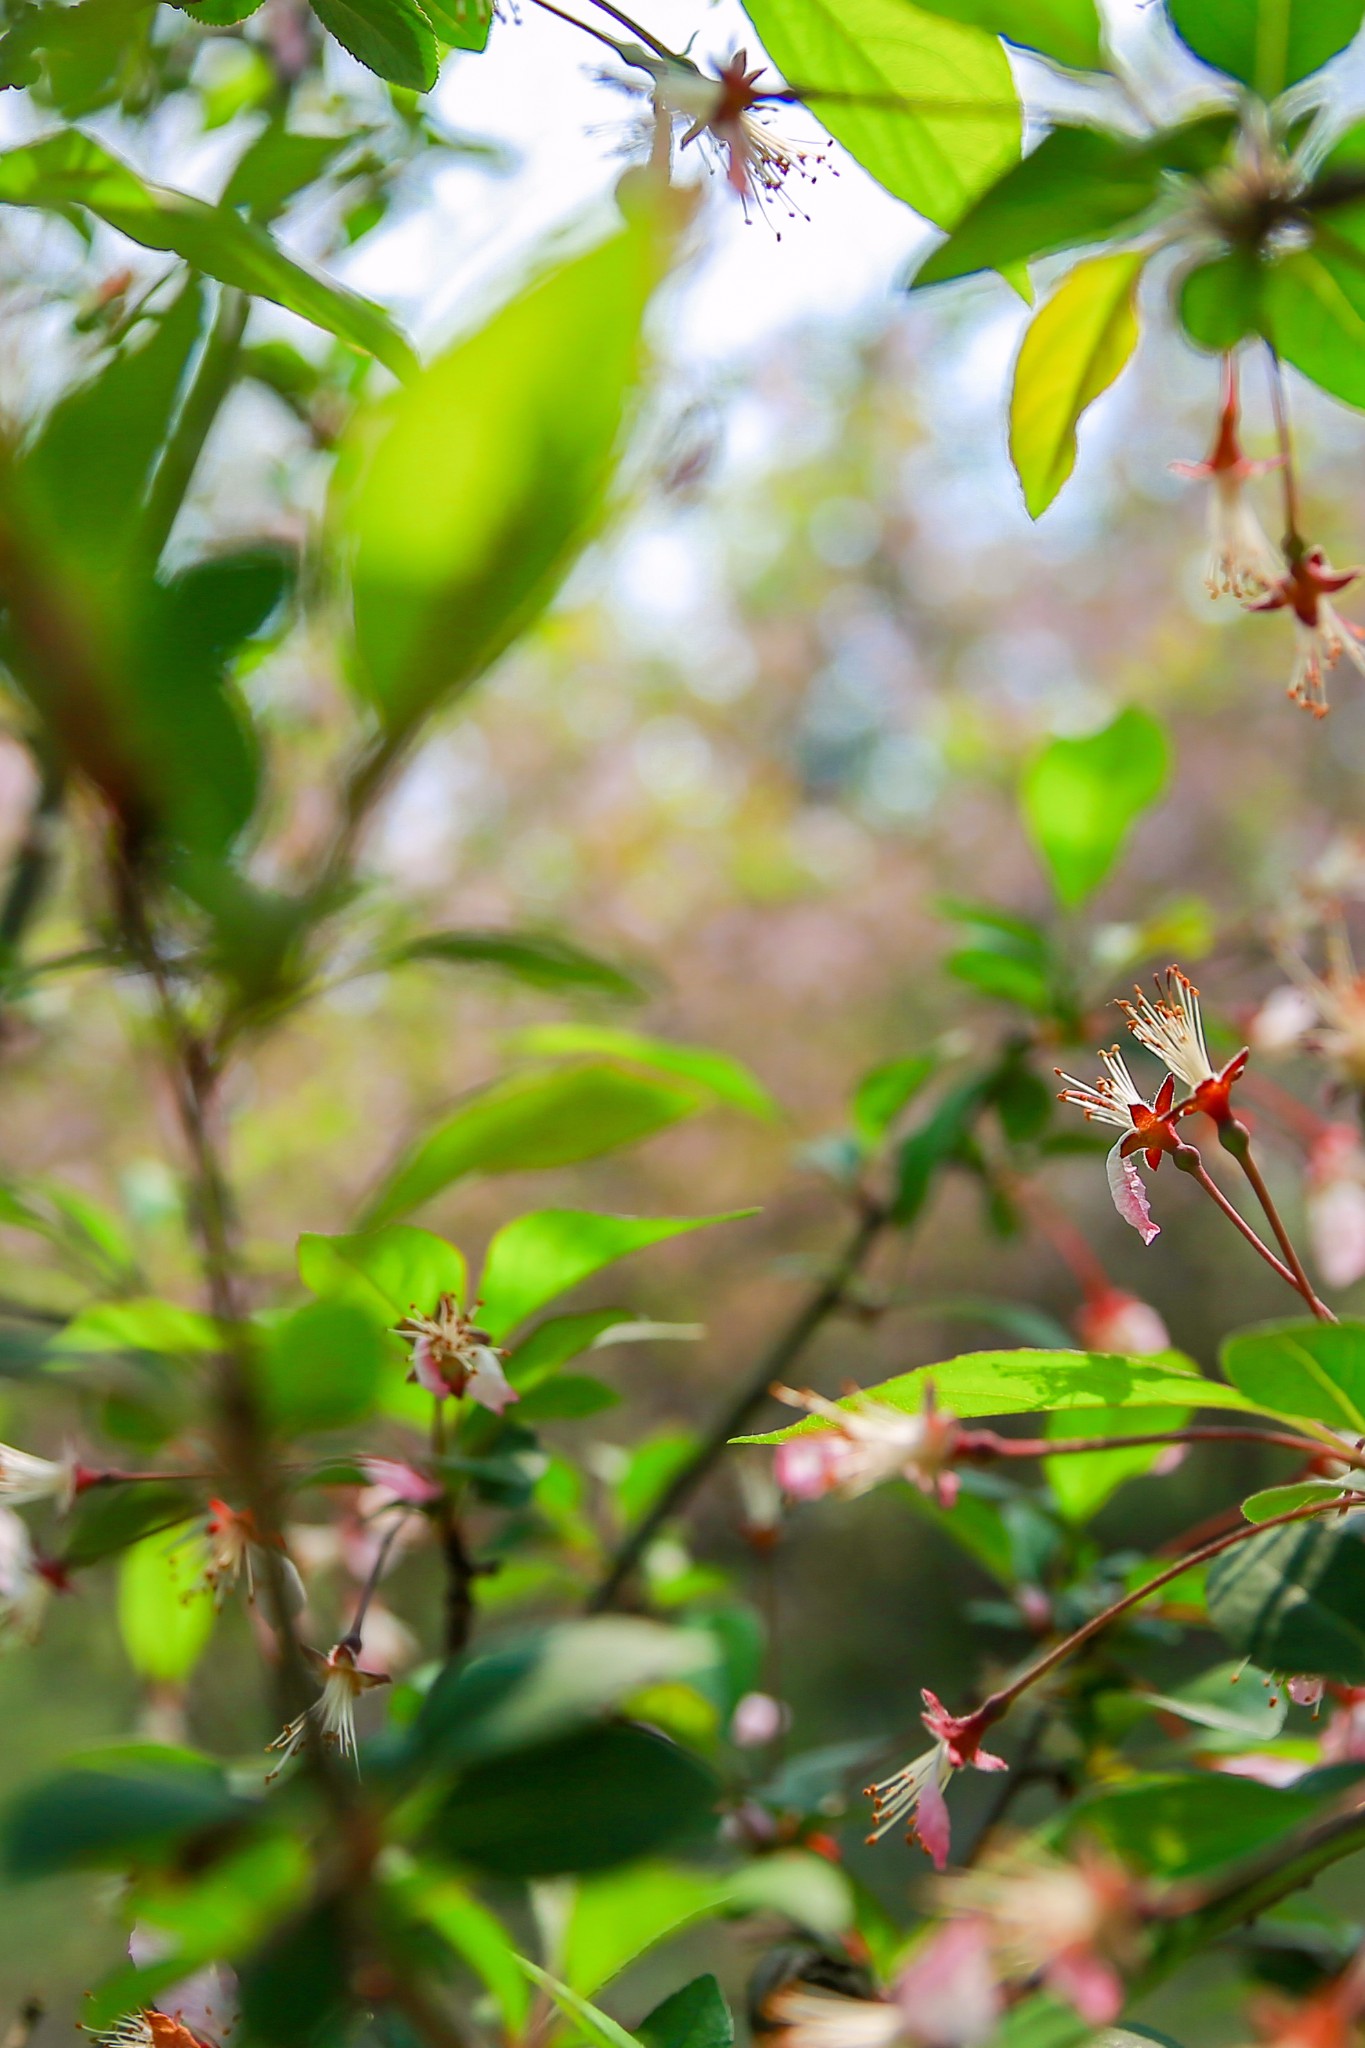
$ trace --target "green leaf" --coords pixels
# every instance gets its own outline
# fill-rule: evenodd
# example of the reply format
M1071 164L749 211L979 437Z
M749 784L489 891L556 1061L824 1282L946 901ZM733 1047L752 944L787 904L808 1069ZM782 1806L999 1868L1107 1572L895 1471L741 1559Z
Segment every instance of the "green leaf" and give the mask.
M1261 297L1261 329L1278 353L1322 389L1354 406L1365 408L1365 255L1345 237L1346 221L1339 219L1330 233L1320 227L1315 246L1286 256L1265 272Z
M357 61L392 84L423 93L435 83L439 68L439 51L429 20L415 0L309 0L320 22Z
M493 0L423 0L423 9L441 41L451 47L470 52L480 52L486 48L493 19Z
M1355 1437L1365 1435L1365 1322L1319 1323L1307 1320L1291 1320L1246 1331L1225 1341L1219 1363L1227 1378L1265 1411L1317 1421Z
M635 1143L697 1112L706 1105L698 1091L626 1072L616 1066L601 1062L520 1073L477 1091L398 1163L368 1208L366 1222L373 1228L416 1208L453 1183L474 1173L495 1174L551 1169L595 1158Z
M593 2048L639 2048L637 2041L614 2019L527 1958L519 1957L521 1967L530 1979L545 1991L555 2006Z
M704 1871L662 1861L635 1864L583 1880L576 1888L562 1939L559 1964L567 1985L587 1998L647 1951L689 1925L720 1910L729 1895L725 1884Z
M491 1243L481 1279L484 1324L498 1339L548 1302L629 1253L694 1230L749 1217L757 1211L741 1210L694 1218L634 1218L571 1210L546 1210L523 1215L497 1233Z
M465 1663L444 1667L426 1696L412 1731L414 1749L424 1760L445 1765L461 1765L512 1754L583 1729L646 1687L694 1676L714 1664L714 1645L702 1634L632 1617L603 1616L531 1630Z
M430 1232L406 1225L391 1225L378 1230L339 1236L304 1233L298 1241L298 1269L303 1283L318 1296L350 1303L389 1328L414 1308L432 1314L442 1294L451 1293L463 1305L467 1300L468 1278L465 1257L454 1245Z
M1328 1505L1335 1498L1340 1498L1344 1481L1310 1481L1297 1484L1285 1484L1261 1490L1247 1497L1242 1503L1242 1514L1249 1523L1260 1523L1309 1505Z
M286 256L269 236L228 207L209 204L180 191L151 184L100 143L77 130L67 130L0 154L0 202L59 211L82 206L141 245L174 253L219 282L274 302L373 355L400 378L415 367L411 348L381 309Z
M590 1376L562 1374L523 1395L517 1409L517 1421L524 1426L537 1425L545 1421L579 1419L598 1413L618 1404L621 1397L615 1390L600 1380Z
M705 1974L694 1979L660 2003L640 2022L637 2032L647 2048L734 2048L734 2021L714 1974Z
M552 993L580 990L632 1001L641 1000L645 992L640 983L612 964L552 933L454 930L429 933L404 944L386 958L392 967L410 962L431 961L488 968Z
M1174 1714L1194 1726L1235 1738L1241 1743L1270 1741L1282 1730L1287 1714L1287 1703L1282 1686L1273 1704L1270 1690L1254 1667L1233 1663L1218 1666L1170 1694L1142 1693L1134 1697L1142 1708Z
M1361 0L1169 0L1169 14L1175 29L1190 50L1214 68L1232 76L1268 101L1320 68L1351 42L1360 28L1365 9Z
M1044 1459L1043 1472L1061 1511L1070 1522L1082 1524L1090 1519L1126 1480L1148 1473L1164 1455L1165 1447L1159 1445L1109 1451L1074 1453ZM1073 1417L1050 1417L1046 1433L1054 1438L1079 1434L1101 1436L1135 1435L1179 1428L1189 1420L1189 1412L1136 1408L1087 1413L1084 1431L1078 1431Z
M1094 257L1077 265L1032 319L1024 338L1015 367L1010 413L1010 451L1030 515L1036 520L1053 500L1075 467L1077 422L1093 401L1112 385L1132 355L1138 340L1136 288L1148 254L1144 250Z
M1085 901L1108 876L1119 857L1132 824L1163 794L1168 772L1168 747L1162 727L1151 714L1131 706L1100 732L1081 739L1062 738L1050 742L1026 769L1019 792L1024 822L1030 838L1047 869L1059 900L1070 909Z
M386 1896L397 1899L411 1917L432 1927L459 1954L492 1993L509 2039L522 2038L530 2010L530 1992L519 1956L497 1917L459 1881L427 1865L386 1870L383 1881Z
M151 1531L162 1532L182 1525L194 1516L200 1505L194 1493L181 1482L170 1479L127 1484L115 1483L89 1488L79 1496L64 1524L61 1563L68 1569L84 1568L128 1548Z
M685 1834L701 1831L712 1817L719 1787L711 1772L693 1755L641 1726L617 1725L589 1731L547 1745L488 1760L463 1771L458 1787L432 1821L428 1839L438 1852L499 1878L526 1878L605 1869L646 1854Z
M926 1385L932 1383L938 1408L964 1418L1070 1410L1153 1408L1201 1409L1214 1408L1256 1413L1256 1404L1235 1388L1204 1378L1182 1354L1175 1352L1132 1358L1096 1353L1023 1349L971 1353L909 1372L865 1390L867 1395L909 1414L922 1409ZM808 1418L782 1429L737 1441L774 1443L827 1426L817 1418ZM857 1396L839 1404L857 1406Z
M939 1063L935 1054L906 1057L883 1064L863 1076L854 1093L851 1108L852 1124L862 1144L870 1149L880 1143L889 1128L936 1070Z
M641 316L666 257L660 236L645 219L540 280L378 410L359 419L351 440L342 508L354 550L353 586L359 687L394 736L404 734L439 702L469 687L543 611L580 548L599 526L639 368Z
M1039 52L1072 69L1095 69L1102 64L1101 25L1094 0L924 0L929 12L978 26L1019 47Z
M957 221L971 201L1018 157L1022 122L1011 72L999 42L986 31L924 11L909 0L746 0L746 11L773 62L837 140L886 190L941 227Z
M321 178L340 154L351 146L353 138L345 134L295 133L274 122L250 143L238 160L222 196L223 206L244 208L259 224L269 223L299 193ZM188 0L196 8L202 0Z
M387 1355L383 1336L370 1313L348 1301L331 1299L306 1304L269 1332L257 1364L257 1387L266 1421L284 1434L340 1428L363 1420L377 1401Z
M539 1325L510 1352L506 1362L507 1376L518 1389L533 1389L557 1372L561 1366L594 1346L599 1337L626 1320L624 1311L611 1309L573 1313L549 1318Z
M1047 976L1034 961L996 947L970 947L960 949L947 957L943 965L954 978L990 997L1016 1004L1037 1014L1047 1015L1054 1008L1052 992Z
M989 1096L988 1084L978 1077L962 1083L947 1094L925 1121L902 1142L896 1156L895 1220L903 1229L915 1221L928 1198L938 1174L946 1165L960 1158Z
M71 1766L20 1796L8 1807L3 1830L4 1863L11 1877L30 1878L65 1870L163 1860L188 1838L222 1826L247 1809L232 1794L222 1767L209 1759L186 1750L131 1743Z
M782 1112L749 1068L738 1059L709 1048L681 1044L612 1027L577 1023L539 1025L516 1035L516 1046L533 1056L564 1057L595 1055L641 1065L654 1071L676 1075L698 1084L716 1099L765 1121L778 1121Z
M1069 1808L1060 1832L1066 1842L1095 1837L1111 1846L1126 1863L1145 1873L1171 1878L1187 1878L1206 1873L1268 1847L1318 1811L1322 1802L1312 1794L1284 1789L1217 1772L1203 1771L1146 1778L1078 1800Z
M53 1341L54 1352L144 1351L180 1359L207 1354L219 1349L222 1341L216 1324L205 1314L156 1298L98 1304L75 1317Z
M1235 251L1194 266L1180 282L1177 295L1178 314L1186 335L1198 346L1216 354L1235 348L1243 339L1260 331L1262 320L1261 294L1266 268L1253 252Z
M1352 1685L1365 1684L1365 1546L1349 1524L1309 1523L1259 1532L1215 1560L1208 1573L1207 1598L1213 1622L1233 1650L1250 1657L1265 1670L1311 1673Z
M354 2037L354 2016L349 1988L351 1940L339 1906L332 1899L312 1906L279 1928L274 1938L238 1971L243 2030L247 2040L261 2048L341 2048Z
M212 1590L202 1578L203 1547L186 1540L175 1546L164 1533L139 1541L125 1553L120 1568L117 1611L121 1637L131 1665L141 1678L154 1684L183 1685L207 1647L217 1617Z
M916 288L1023 261L1099 239L1139 221L1161 197L1166 172L1196 173L1210 167L1226 149L1235 124L1229 115L1204 116L1140 143L1086 127L1057 127L1032 152L988 190L918 270L912 282Z

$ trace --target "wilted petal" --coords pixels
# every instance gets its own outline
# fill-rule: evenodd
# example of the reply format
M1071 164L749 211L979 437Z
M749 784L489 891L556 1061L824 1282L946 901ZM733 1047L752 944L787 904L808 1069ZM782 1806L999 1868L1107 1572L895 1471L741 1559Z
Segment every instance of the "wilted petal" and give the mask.
M1150 1245L1161 1228L1152 1219L1144 1183L1132 1159L1122 1157L1122 1140L1108 1153L1106 1165L1107 1177L1114 1204L1121 1217L1139 1232L1145 1245Z

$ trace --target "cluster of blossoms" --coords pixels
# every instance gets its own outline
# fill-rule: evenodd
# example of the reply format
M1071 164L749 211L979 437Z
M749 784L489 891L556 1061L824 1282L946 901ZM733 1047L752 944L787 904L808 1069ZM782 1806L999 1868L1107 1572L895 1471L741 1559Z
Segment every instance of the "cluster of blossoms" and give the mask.
M1111 2023L1121 2010L1124 1994L1122 1972L1141 1960L1145 1898L1130 1872L1099 1850L1083 1844L1070 1860L1035 1849L1008 1849L976 1870L943 1880L936 1902L948 1918L917 1946L883 1999L854 2001L790 1985L773 1994L763 2016L779 2033L779 2048L979 2048L994 2037L1013 1992L1038 1982L1096 2027Z
M1365 632L1339 615L1331 600L1360 576L1360 569L1333 570L1320 546L1307 546L1292 526L1281 551L1273 547L1245 493L1248 482L1284 460L1258 461L1247 458L1240 441L1238 399L1232 359L1226 361L1223 401L1211 454L1203 462L1174 464L1177 473L1209 484L1210 556L1205 584L1212 596L1230 595L1254 612L1286 611L1293 620L1297 653L1288 693L1292 700L1320 719L1328 711L1325 677L1345 656L1365 675Z
M1231 1089L1244 1071L1249 1055L1244 1047L1219 1069L1208 1052L1197 989L1177 966L1171 966L1157 979L1155 1000L1138 989L1134 1001L1120 1003L1129 1030L1142 1046L1157 1056L1168 1070L1150 1101L1138 1088L1117 1045L1098 1054L1103 1073L1093 1084L1056 1070L1067 1084L1059 1098L1080 1108L1087 1119L1117 1128L1122 1134L1108 1154L1107 1176L1116 1208L1148 1244L1159 1234L1136 1163L1139 1155L1153 1171L1167 1154L1179 1161L1195 1153L1178 1131L1180 1122L1197 1111L1209 1116L1223 1138L1239 1129L1231 1103Z

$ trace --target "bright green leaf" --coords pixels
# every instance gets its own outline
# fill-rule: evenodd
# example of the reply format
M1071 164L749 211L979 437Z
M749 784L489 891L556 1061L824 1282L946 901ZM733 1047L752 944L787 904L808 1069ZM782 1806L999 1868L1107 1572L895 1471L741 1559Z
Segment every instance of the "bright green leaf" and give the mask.
M1340 1498L1344 1481L1308 1481L1297 1484L1286 1484L1263 1489L1247 1497L1242 1503L1242 1514L1247 1521L1258 1524L1309 1505L1327 1505L1334 1499Z
M401 1160L368 1208L366 1222L373 1228L416 1208L449 1185L472 1174L499 1174L554 1168L590 1159L635 1143L693 1114L706 1105L698 1091L630 1073L607 1063L584 1063L567 1068L541 1069L512 1076L466 1097L461 1107Z
M1010 412L1010 450L1031 517L1038 518L1071 474L1076 459L1076 426L1088 406L1114 382L1131 357L1138 339L1136 292L1147 253L1136 251L1096 257L1077 265L1034 316L1025 335L1016 364Z
M530 2012L530 1992L517 1952L496 1916L462 1884L442 1871L416 1866L386 1872L384 1888L412 1917L434 1928L469 1965L492 1993L509 2037L521 2038Z
M344 1427L363 1419L375 1405L386 1360L386 1346L371 1314L347 1301L332 1299L305 1304L267 1334L258 1363L257 1387L268 1422L285 1433Z
M1095 69L1101 65L1101 26L1095 0L923 0L930 12L981 27L1020 47L1039 52L1068 67L1078 69Z
M97 141L73 129L0 153L0 203L58 210L82 206L141 245L174 253L222 283L274 302L371 354L401 378L415 367L410 347L382 310L287 256L267 234L227 207L211 205L180 191L151 184Z
M304 1233L298 1242L298 1268L303 1283L319 1296L351 1303L390 1328L413 1308L432 1315L443 1293L453 1294L462 1305L467 1301L467 1268L463 1254L452 1244L430 1232L406 1225L391 1225L374 1231L338 1236Z
M1333 1324L1293 1320L1249 1330L1225 1341L1219 1362L1227 1378L1264 1410L1325 1423L1354 1437L1365 1435L1365 1323L1350 1321Z
M1049 873L1060 901L1069 908L1081 904L1106 879L1118 858L1133 822L1161 796L1167 779L1168 751L1163 729L1150 714L1132 706L1099 732L1081 739L1064 738L1051 741L1026 769L1021 786L1021 808L1028 833Z
M534 1027L517 1035L517 1047L534 1056L565 1057L593 1055L635 1063L658 1072L677 1075L706 1089L714 1098L763 1120L776 1121L781 1113L770 1095L743 1061L706 1047L689 1046L608 1026L564 1022Z
M1338 220L1331 231L1321 231L1314 247L1291 253L1266 271L1261 294L1261 329L1280 355L1321 388L1350 404L1365 408L1365 254L1338 232L1346 224Z
M908 0L746 0L746 11L773 62L837 140L886 190L941 227L957 221L971 201L1018 157L1022 124L1012 75L998 40L984 30L926 12Z
M1043 1463L1044 1474L1062 1512L1071 1522L1084 1523L1129 1479L1150 1472L1168 1448L1159 1445L1098 1452L1073 1453L1046 1458ZM1050 1417L1046 1433L1051 1437L1136 1435L1180 1428L1189 1420L1188 1412L1134 1408L1087 1413L1084 1430L1078 1430L1074 1417Z
M215 1618L214 1594L201 1574L205 1560L203 1546L187 1538L177 1545L164 1533L143 1539L124 1554L120 1568L117 1610L120 1632L130 1663L141 1678L156 1684L181 1685L193 1671L212 1634Z
M888 1129L935 1071L939 1063L936 1054L925 1054L903 1058L881 1065L865 1075L856 1087L851 1107L852 1122L858 1137L865 1146L871 1147L879 1144Z
M485 1325L498 1339L546 1303L627 1254L687 1232L725 1222L742 1220L755 1212L749 1209L696 1218L633 1218L570 1210L545 1210L522 1216L498 1232L491 1244L481 1278L482 1316Z

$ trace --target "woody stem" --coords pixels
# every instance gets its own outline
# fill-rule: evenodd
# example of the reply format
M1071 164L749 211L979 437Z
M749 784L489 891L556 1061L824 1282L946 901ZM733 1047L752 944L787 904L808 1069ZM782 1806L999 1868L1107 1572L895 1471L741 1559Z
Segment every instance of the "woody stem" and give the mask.
M1293 1276L1294 1283L1312 1312L1320 1320L1333 1323L1338 1320L1332 1310L1317 1297L1251 1150L1249 1135L1244 1125L1235 1120L1220 1129L1220 1141L1239 1163L1270 1225Z
M1038 1660L1019 1677L990 1695L971 1715L963 1717L973 1735L978 1737L994 1722L1002 1717L1019 1696L1125 1613L1190 1570L1213 1559L1229 1549L1267 1531L1352 1506L1365 1505L1365 1494L1344 1494L1330 1503L1314 1503L1239 1529L1183 1555L1176 1562L1093 1617Z

